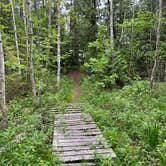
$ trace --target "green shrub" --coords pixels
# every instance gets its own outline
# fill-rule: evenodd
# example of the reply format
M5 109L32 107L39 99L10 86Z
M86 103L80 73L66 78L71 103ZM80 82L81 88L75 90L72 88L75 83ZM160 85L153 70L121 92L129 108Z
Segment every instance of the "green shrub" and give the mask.
M15 97L26 96L28 92L29 88L29 87L22 77L21 77L17 74L9 74L11 75L7 75L6 78L6 96L8 101L14 99Z
M146 141L152 149L153 148L154 148L158 145L159 141L159 129L158 125L154 122L149 122L146 127L145 132L145 137Z
M164 165L165 161L165 144L163 143L166 138L165 132L166 112L166 103L165 105L166 94L163 87L163 83L159 84L158 91L149 91L149 81L136 81L120 90L114 89L111 91L107 91L103 90L96 85L93 77L87 77L82 80L82 95L81 102L86 103L83 108L91 114L98 125L103 132L108 141L110 145L114 150L117 156L116 160L114 165L122 165L126 166L131 165Z
M59 107L62 103L66 103L71 101L72 84L69 79L66 77L61 79L61 83L62 89L58 91L55 88L55 78L47 82L47 90L43 89L43 94L41 94L41 104L36 108L32 103L32 98L30 95L26 97L15 97L15 99L9 102L8 107L8 113L9 127L5 131L1 132L0 137L0 149L6 149L1 153L0 151L0 165L4 166L9 165L13 165L17 166L28 165L36 166L37 165L42 166L46 166L63 165L58 159L52 152L52 146L53 124L54 118L53 114L50 109ZM41 81L45 84L46 80ZM54 89L54 91L51 90Z

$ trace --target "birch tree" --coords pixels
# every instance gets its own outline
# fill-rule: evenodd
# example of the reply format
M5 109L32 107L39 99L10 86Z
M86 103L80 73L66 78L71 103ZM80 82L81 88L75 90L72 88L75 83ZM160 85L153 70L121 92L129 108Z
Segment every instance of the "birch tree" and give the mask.
M133 27L135 16L135 5L133 0L131 3L132 18L131 21L132 22L131 33L131 39L130 46L131 50L129 62L129 71L128 71L129 73L130 75L133 68L132 61L133 61L134 53L135 49L134 51L134 25Z
M110 30L110 47L113 51L114 47L114 39L113 26L113 0L108 0L109 8L109 20L110 26L109 24L110 28L109 26Z
M27 20L26 15L26 11L25 4L25 0L22 0L22 7L23 11L22 9L23 13L23 16L24 26L26 38L26 52L27 56L26 54L27 60L28 61L29 52L29 48L27 47L29 47L28 40L28 34L27 27L27 23L26 18Z
M37 96L36 93L36 88L35 83L34 72L33 57L33 32L32 25L31 10L31 1L28 1L28 19L29 35L29 40L30 44L29 53L29 64L30 76L32 89L33 97L33 102L36 103Z
M5 72L4 57L3 51L2 40L2 35L0 30L0 111L2 115L2 123L1 125L2 129L8 128L7 127L8 123L7 114L6 99L5 94Z
M48 68L49 58L50 51L51 41L51 21L52 23L51 16L51 12L52 4L52 0L50 0L48 1L49 5L48 18L48 60L46 62L46 68Z
M160 34L162 22L162 0L159 0L159 7L158 18L158 22L156 34L156 46L155 55L154 64L151 72L150 85L150 89L152 89L154 84L154 78L158 63L159 63L159 59L160 43Z
M51 12L52 4L52 0L49 0L49 6L48 19L48 33L49 43L50 45L51 32Z
M21 74L20 63L20 56L18 42L17 30L15 17L15 13L13 4L13 0L10 0L11 8L12 12L13 24L15 39L15 42L17 54L17 59L19 67L19 74Z
M58 90L60 88L60 84L61 70L61 32L60 34L61 28L60 24L61 12L61 5L60 0L58 0L58 4L57 8L58 12L57 23L57 86Z

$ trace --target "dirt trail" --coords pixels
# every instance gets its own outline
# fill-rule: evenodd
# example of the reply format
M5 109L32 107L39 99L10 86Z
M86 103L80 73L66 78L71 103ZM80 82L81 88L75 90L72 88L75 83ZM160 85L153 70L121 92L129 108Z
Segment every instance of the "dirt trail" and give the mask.
M70 75L73 81L74 86L73 97L73 102L79 102L80 95L81 95L80 80L83 74L82 72L78 70L79 71L74 71L70 73Z

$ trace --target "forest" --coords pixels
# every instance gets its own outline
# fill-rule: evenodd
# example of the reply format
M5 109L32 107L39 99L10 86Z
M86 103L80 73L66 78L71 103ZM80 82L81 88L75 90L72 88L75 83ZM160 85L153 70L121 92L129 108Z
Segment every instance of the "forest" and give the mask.
M0 0L0 166L61 166L65 165L53 151L53 146L55 110L63 112L69 103L80 103L82 108L82 112L86 113L91 116L103 135L107 142L109 147L112 148L116 155L114 159L108 156L94 155L93 165L100 166L166 166L166 0ZM84 163L85 166L89 164Z

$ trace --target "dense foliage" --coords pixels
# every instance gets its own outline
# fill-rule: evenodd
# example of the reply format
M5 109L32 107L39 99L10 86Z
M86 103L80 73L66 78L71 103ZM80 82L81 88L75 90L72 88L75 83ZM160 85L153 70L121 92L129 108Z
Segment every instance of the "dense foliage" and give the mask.
M57 108L62 111L66 104L73 101L73 84L69 77L69 73L73 70L82 71L83 77L81 84L82 91L80 102L82 102L84 107L84 111L88 111L93 117L117 155L116 160L95 156L96 165L110 166L111 165L166 165L166 84L166 1L162 0L44 0L1 0L0 3L0 165L4 166L9 165L63 165L52 153L53 115L51 110Z
M47 81L47 87L44 93L41 97L41 104L37 107L33 106L32 97L28 95L28 96L21 99L19 98L13 100L9 103L8 108L9 116L8 114L9 126L5 131L1 131L0 140L0 165L6 166L7 165L39 165L43 166L52 165L63 165L59 163L61 163L52 152L53 127L54 115L54 109L62 109L63 105L71 101L72 95L71 91L72 89L72 84L68 84L69 80L65 77L62 82L63 88L59 92L55 91L54 85L53 84L55 80L51 75L48 83Z
M155 165L159 165L164 166L166 163L166 130L165 126L166 118L166 103L164 102L166 99L165 87L164 84L161 84L157 92L155 91L149 92L148 83L147 81L138 81L134 82L130 85L126 86L121 90L114 90L110 92L103 91L96 85L94 86L93 80L89 77L82 80L82 85L83 93L81 101L84 103L84 110L90 112L97 123L102 130L104 134L109 142L111 147L113 147L117 156L116 162L113 165ZM102 161L99 165L103 163L103 162L108 163L108 161Z

